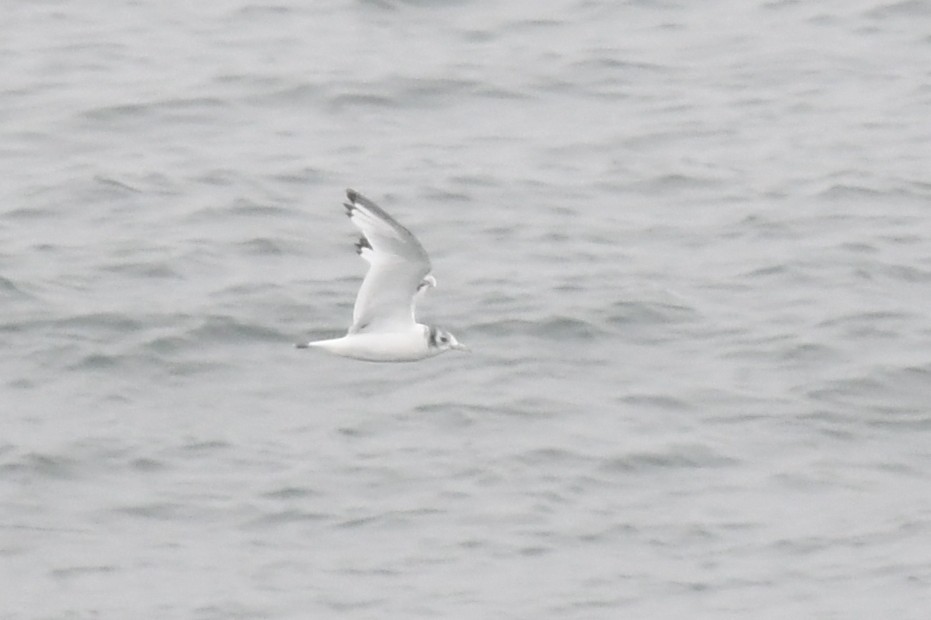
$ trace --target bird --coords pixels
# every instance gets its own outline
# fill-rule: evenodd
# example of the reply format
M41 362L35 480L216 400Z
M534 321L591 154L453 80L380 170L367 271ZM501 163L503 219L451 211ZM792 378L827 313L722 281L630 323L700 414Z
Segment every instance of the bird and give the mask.
M354 304L352 323L344 337L296 344L298 348L319 348L339 356L373 362L411 362L433 357L449 350L470 351L453 334L437 326L418 323L415 317L415 301L428 289L436 286L428 254L414 235L379 206L353 189L347 189L344 207L351 222L362 232L355 245L356 251L369 265Z

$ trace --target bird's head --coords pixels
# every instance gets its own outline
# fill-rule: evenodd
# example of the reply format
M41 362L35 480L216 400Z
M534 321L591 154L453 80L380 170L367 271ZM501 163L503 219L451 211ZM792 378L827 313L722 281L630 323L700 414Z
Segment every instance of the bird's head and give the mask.
M468 347L458 341L454 335L447 331L437 327L433 326L429 328L428 337L428 343L431 349L435 349L439 353L449 350L470 351Z

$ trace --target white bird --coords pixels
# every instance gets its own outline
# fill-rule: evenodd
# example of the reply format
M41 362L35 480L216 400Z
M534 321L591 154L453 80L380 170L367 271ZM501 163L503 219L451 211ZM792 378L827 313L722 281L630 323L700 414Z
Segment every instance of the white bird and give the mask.
M340 338L297 344L298 348L317 347L341 356L368 361L394 362L416 361L437 355L448 350L469 350L450 333L437 327L417 323L415 317L415 300L420 292L436 284L428 255L414 235L373 202L350 188L347 192L348 202L344 203L350 221L363 233L355 245L357 251L370 265L357 296L353 311L353 322L346 335Z

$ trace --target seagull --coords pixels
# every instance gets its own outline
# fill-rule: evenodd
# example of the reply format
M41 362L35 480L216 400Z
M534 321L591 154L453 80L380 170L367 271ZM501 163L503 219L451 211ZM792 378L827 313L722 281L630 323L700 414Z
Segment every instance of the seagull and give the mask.
M357 296L353 311L353 322L344 337L296 344L297 348L320 348L340 356L374 362L401 362L416 361L435 356L448 350L470 350L450 333L440 328L417 323L415 317L415 301L427 288L436 286L436 279L430 274L431 265L428 255L414 235L373 202L349 188L344 206L350 221L363 233L355 245L357 253L370 264Z

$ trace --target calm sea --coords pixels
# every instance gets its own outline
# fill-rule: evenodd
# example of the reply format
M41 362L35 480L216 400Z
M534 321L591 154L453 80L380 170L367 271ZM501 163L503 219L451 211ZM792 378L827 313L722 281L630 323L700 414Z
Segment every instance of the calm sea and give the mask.
M486 1L427 0L146 2L5 2L0 32L0 619L349 619L886 618L923 620L931 616L931 5L923 0ZM437 286L419 307L419 319L448 328L474 350L413 364L369 364L293 349L293 342L345 331L365 266L352 251L356 234L339 205L348 186L370 196L415 232L432 255Z

